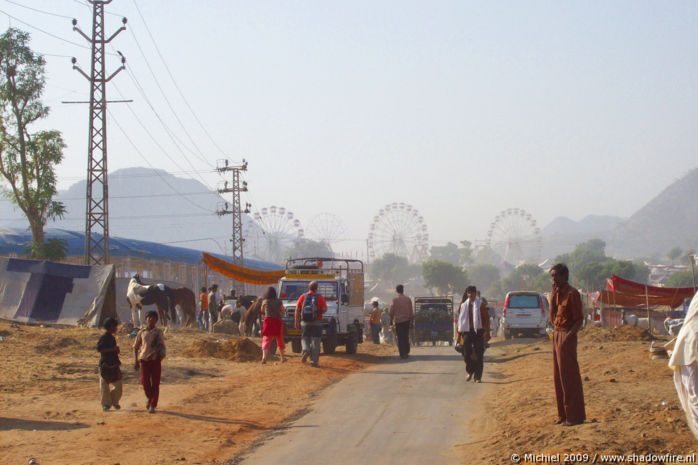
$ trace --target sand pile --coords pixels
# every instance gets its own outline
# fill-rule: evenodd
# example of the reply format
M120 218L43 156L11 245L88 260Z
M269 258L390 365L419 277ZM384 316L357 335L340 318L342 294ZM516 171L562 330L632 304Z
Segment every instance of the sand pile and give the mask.
M58 338L51 338L49 341L40 343L34 346L35 351L38 353L56 352L60 353L60 349L64 349L70 347L80 347L81 343L77 339L70 337L62 337Z
M183 350L182 356L194 358L205 357L210 357L230 360L240 362L257 361L261 360L262 352L259 346L247 338L233 338L235 339L222 341L199 340L194 342Z
M624 341L647 341L651 340L651 336L648 330L645 328L634 326L606 327L594 326L588 326L579 332L580 340L588 342L601 342Z

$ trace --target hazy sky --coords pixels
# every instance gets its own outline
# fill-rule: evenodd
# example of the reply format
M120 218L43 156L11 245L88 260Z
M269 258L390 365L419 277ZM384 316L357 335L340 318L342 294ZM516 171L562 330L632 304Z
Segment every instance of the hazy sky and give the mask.
M108 45L107 73L119 67L115 49L127 56L127 68L107 85L109 99L132 98L133 103L109 105L109 171L134 166L162 168L179 176L198 178L214 189L221 179L214 171L217 159L249 160L249 195L242 197L256 209L272 205L283 206L307 225L318 212L332 212L347 225L345 248L362 249L372 218L387 203L404 202L415 207L423 217L433 245L451 241L484 239L492 219L503 209L517 207L528 211L542 227L559 215L578 220L591 213L627 217L698 163L698 2L692 1L377 1L318 1L140 0L115 0L107 6L107 35L121 26L120 15L128 17L128 28ZM89 73L89 51L83 38L72 30L70 17L89 35L92 10L80 0L0 0L0 18L8 25L32 32L31 47L47 56L46 102L53 109L46 125L62 131L68 146L58 171L61 189L86 176L88 106L61 104L63 100L87 100L89 93L88 81L71 69L70 56L76 56L82 69Z

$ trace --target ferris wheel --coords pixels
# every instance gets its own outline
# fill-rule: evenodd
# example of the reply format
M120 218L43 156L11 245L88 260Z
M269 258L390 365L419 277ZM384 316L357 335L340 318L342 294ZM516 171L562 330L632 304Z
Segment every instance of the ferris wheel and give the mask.
M502 261L515 265L524 263L535 264L539 262L542 245L542 241L539 228L536 221L531 214L522 209L516 208L510 208L500 212L494 219L487 234L489 247L502 257Z
M299 219L295 218L294 214L283 207L269 206L254 213L253 217L254 221L249 223L244 233L247 252L260 259L279 263L284 261L287 257L287 251L292 248L296 239L303 237L304 233Z
M368 252L370 258L381 258L385 253L390 253L407 258L410 262L415 263L423 261L428 256L428 245L429 239L428 230L423 218L416 208L403 202L396 202L383 206L374 218L369 228L368 241Z
M335 214L323 212L313 217L308 225L306 236L307 237L320 242L332 248L332 244L342 239L346 233L346 225Z

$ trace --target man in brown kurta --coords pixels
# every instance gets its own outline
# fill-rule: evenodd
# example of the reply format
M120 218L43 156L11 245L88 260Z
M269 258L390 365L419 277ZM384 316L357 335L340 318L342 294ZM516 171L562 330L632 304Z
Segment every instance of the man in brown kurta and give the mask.
M577 333L583 322L582 306L579 292L568 284L569 270L565 264L559 263L552 267L550 272L553 282L553 287L550 299L550 320L554 327L553 338L553 359L555 394L557 402L558 418L556 423L571 426L583 423L586 418L581 376L577 359Z

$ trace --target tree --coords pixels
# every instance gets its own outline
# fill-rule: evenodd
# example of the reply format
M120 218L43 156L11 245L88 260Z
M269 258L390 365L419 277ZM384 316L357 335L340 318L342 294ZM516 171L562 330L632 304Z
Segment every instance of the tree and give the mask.
M673 262L678 258L680 257L682 253L682 249L678 247L673 247L667 254L667 258Z
M476 285L480 289L485 290L489 289L492 284L500 278L500 272L496 266L489 264L479 264L466 268L470 283Z
M294 241L294 246L286 252L290 258L315 257L323 257L332 258L334 255L330 247L326 243L303 238L299 238Z
M433 260L422 263L422 275L426 286L430 288L436 288L441 295L451 294L455 289L463 287L464 288L467 281L467 274L461 268L450 263Z
M461 255L458 246L452 242L448 242L445 246L432 246L430 250L430 256L432 260L443 262L450 263L454 265L459 265L461 262Z
M27 218L32 235L31 255L35 258L46 258L46 247L44 239L44 227L49 219L61 218L65 213L65 205L52 199L56 193L55 166L62 161L65 146L60 132L53 130L44 130L32 133L28 127L49 115L49 108L41 103L40 98L45 84L44 71L45 61L42 56L34 54L28 45L30 34L10 27L0 38L0 172L10 186L3 189L3 194L19 207Z
M416 265L410 265L407 258L390 253L385 253L381 258L377 259L371 264L369 273L373 278L386 284L395 284L404 283L410 279L419 276L419 267Z
M666 287L693 287L693 279L691 271L683 271L681 272L674 273L668 277L665 283Z

